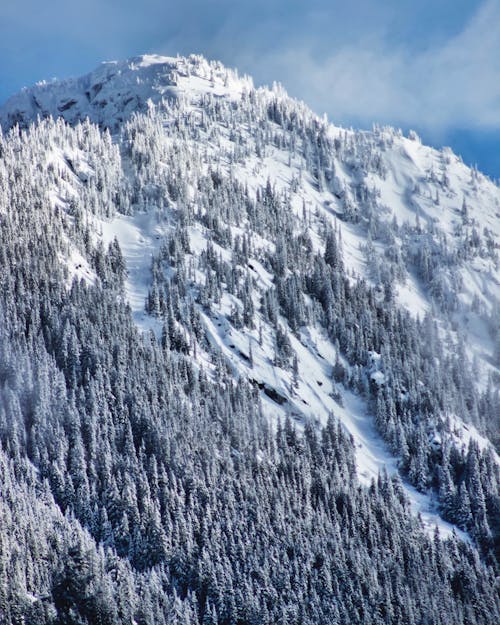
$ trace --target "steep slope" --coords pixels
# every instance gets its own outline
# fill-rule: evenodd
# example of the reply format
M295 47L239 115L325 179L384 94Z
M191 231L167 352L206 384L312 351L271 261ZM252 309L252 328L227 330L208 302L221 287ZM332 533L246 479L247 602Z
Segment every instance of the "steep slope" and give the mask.
M88 176L100 176L84 154L60 153L53 156L59 167L77 171L69 188L53 190L54 207L70 195L84 219L93 221L93 233L107 245L117 236L129 271L125 286L135 319L143 329L153 328L160 339L165 317L172 316L167 291L178 279L177 263L188 274L184 297L196 301L206 337L196 349L196 360L211 370L221 356L236 377L242 376L259 387L264 413L273 420L288 416L303 424L305 419L325 423L330 413L338 415L356 441L359 476L369 483L383 466L396 472L402 444L390 439L391 452L373 426L375 406L353 394L338 383L358 375L357 367L381 395L390 372L384 356L372 349L349 361L315 310L315 303L294 276L295 258L289 259L282 233L295 238L312 253L323 253L330 229L333 233L335 251L353 286L364 279L378 299L398 303L420 320L430 311L438 325L435 336L449 341L442 358L457 351L475 361L472 396L488 388L489 396L498 380L497 323L500 286L498 259L500 189L476 171L468 169L450 150L437 151L422 145L413 132L408 139L389 127L361 133L336 128L315 117L301 104L291 100L280 88L254 90L250 80L200 57L174 58L147 56L124 62L107 63L83 78L39 85L11 98L0 112L4 129L15 123L26 125L37 116L60 116L72 125L86 118L113 132L122 157L113 156L114 186L129 185L129 191L117 190L121 197L115 217L110 193L104 215L90 209L84 190ZM479 431L495 436L499 424L473 406L459 415L456 409L435 410L422 431L431 450L441 449L443 428L457 447L466 446L471 438L483 449L490 445ZM237 209L225 224L230 202L261 204L275 212L279 226L253 223ZM429 501L408 487L408 494L428 524L439 521ZM85 260L74 250L69 258L70 274L91 275ZM174 259L170 250L179 236L184 236L183 259ZM436 482L432 466L418 487L423 491ZM232 289L221 278L231 265L237 274ZM193 346L189 328L183 328L184 341ZM334 366L348 372L335 380ZM280 293L275 282L280 273L284 280ZM275 254L285 266L277 272ZM439 527L447 533L451 527L441 521ZM217 189L226 185L229 198ZM357 392L365 383L349 385ZM217 285L208 283L218 273ZM152 255L157 257L151 274Z
M288 190L293 185L292 207L300 212L304 201L308 209L343 219L346 266L376 284L386 277L384 271L399 272L396 297L413 313L423 317L435 300L450 313L467 338L468 346L484 368L479 377L486 379L488 371L498 372L498 354L494 353L495 343L488 335L488 318L492 319L500 297L498 254L500 231L500 193L498 187L476 170L468 168L447 147L440 151L423 146L414 132L407 139L392 128L377 128L370 132L356 132L325 125L315 118L319 141L346 144L342 155L319 155L329 161L298 184L296 178L309 167L299 156L294 163L286 150L267 147L269 154L259 158L253 155L233 164L234 174L246 185L256 188L269 178L277 190ZM203 97L239 102L243 95L254 91L251 78L240 79L235 72L195 56L187 58L147 55L125 61L104 63L93 72L80 78L39 84L12 97L0 110L0 122L5 131L16 123L25 126L39 117L61 117L71 124L88 119L115 132L134 114L147 111L151 105L174 101L195 126L203 125ZM279 118L279 108L290 106L312 121L315 117L277 88L275 92L255 91L264 106L272 104ZM398 223L399 229L408 224L413 232L398 236L398 231L390 228ZM371 238L368 254L359 254L359 248L366 245L367 235Z
M2 475L0 550L0 623L238 623L391 623L432 621L438 625L497 622L499 607L494 585L499 536L498 459L487 437L496 432L498 365L490 340L498 330L497 187L447 152L439 153L389 128L357 133L332 127L278 88L254 90L250 81L201 58L142 57L103 66L84 78L38 86L14 97L0 112L5 135L0 137L0 434ZM428 535L436 523L444 540ZM31 124L39 114L59 116Z

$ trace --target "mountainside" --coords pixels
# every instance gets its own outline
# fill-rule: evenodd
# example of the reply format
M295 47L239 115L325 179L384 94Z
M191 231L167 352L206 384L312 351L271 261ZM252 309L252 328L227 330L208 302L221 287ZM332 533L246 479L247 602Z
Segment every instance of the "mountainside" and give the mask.
M446 149L438 151L389 127L358 131L336 128L287 95L281 87L255 89L250 79L200 57L178 58L146 56L103 65L83 78L40 84L13 97L0 110L0 257L1 271L0 434L5 490L13 493L1 505L6 530L0 532L0 622L24 622L377 623L490 623L499 615L494 584L500 540L499 456L500 433L500 187ZM25 515L46 518L42 527L22 521ZM53 556L42 556L54 541L59 545ZM15 548L27 554L20 565Z

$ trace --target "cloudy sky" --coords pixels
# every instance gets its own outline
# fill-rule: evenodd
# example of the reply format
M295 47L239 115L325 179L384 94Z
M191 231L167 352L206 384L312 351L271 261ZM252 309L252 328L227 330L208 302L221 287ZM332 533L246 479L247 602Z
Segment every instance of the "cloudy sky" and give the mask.
M469 163L476 163L489 175L500 179L500 0L252 0L45 0L0 0L0 102L22 87L42 79L85 74L102 60L124 58L145 52L172 54L198 52L252 75L257 84L281 81L291 94L304 100L318 113L326 112L334 123L370 128L374 121L418 130L425 141L437 146L449 145Z

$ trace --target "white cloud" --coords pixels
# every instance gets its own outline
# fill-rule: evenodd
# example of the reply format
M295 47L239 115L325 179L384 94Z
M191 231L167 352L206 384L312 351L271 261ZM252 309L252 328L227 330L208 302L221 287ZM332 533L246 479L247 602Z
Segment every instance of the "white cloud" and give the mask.
M269 75L280 76L287 87L319 112L327 111L334 122L346 123L350 121L368 124L374 121L410 126L414 125L435 132L444 132L453 127L464 127L482 129L500 129L500 3L496 0L487 0L460 33L447 40L436 43L424 51L416 52L400 47L396 49L390 47L382 37L365 40L343 47L330 56L322 59L314 58L311 45L304 44L278 52L274 52L260 62L266 63Z

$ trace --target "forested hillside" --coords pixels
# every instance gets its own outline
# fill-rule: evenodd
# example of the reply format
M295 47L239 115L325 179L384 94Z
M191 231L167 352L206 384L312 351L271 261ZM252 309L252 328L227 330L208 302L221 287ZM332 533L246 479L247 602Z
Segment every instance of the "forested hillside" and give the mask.
M12 98L0 111L0 488L0 623L11 624L371 624L490 624L500 620L497 578L500 537L499 457L500 381L500 188L447 150L435 151L389 127L365 132L336 128L278 88L260 90L220 64L194 58L143 57L102 66L84 78L39 85Z

